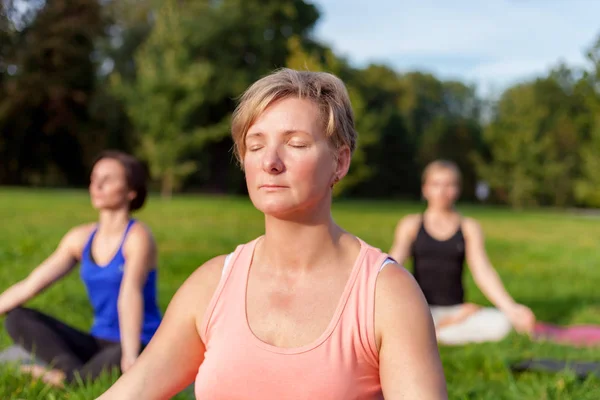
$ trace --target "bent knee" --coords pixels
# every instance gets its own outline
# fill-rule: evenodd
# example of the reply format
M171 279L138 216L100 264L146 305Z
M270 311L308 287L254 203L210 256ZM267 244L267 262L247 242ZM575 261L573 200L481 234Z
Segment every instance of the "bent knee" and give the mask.
M22 321L26 318L27 310L23 307L19 306L11 310L6 314L5 325L6 330L11 334L17 331L22 324Z
M444 344L459 344L489 342L499 341L505 338L512 330L512 326L508 318L499 310L492 308L482 308L460 323L443 328L438 331L438 340Z
M508 331L512 330L512 325L508 317L504 313L499 310L495 308L483 308L478 312L482 321L485 321L487 325L495 330L502 331Z

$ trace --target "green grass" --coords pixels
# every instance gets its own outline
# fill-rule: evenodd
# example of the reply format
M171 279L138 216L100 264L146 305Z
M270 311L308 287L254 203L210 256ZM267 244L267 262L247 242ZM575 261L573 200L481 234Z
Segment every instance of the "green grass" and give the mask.
M517 300L530 305L540 319L556 323L600 323L600 219L586 218L555 211L518 212L495 208L469 206L461 209L464 214L478 218L485 229L489 254L508 289ZM138 216L151 227L159 244L160 256L159 300L163 311L178 287L196 267L215 255L232 251L237 244L247 241L262 233L262 217L246 199L189 196L176 198L168 202L153 197ZM586 350L533 342L515 333L500 343L472 345L458 348L442 348L441 352L451 399L572 399L583 400L600 398L600 380L591 378L581 382L568 373L552 374L525 373L517 375L510 372L509 366L512 361L534 356L576 360L600 360L600 350ZM0 290L23 278L54 249L60 238L71 226L96 219L85 192L5 190L0 190ZM420 204L344 201L334 205L334 216L343 227L375 246L388 251L396 221L407 213L421 210ZM73 273L28 304L82 329L88 329L91 322L91 310L77 273ZM5 368L0 370L0 399L93 399L112 381L108 378L89 386L71 387L64 390L53 390ZM468 276L466 281L468 300L489 305ZM11 344L0 326L0 349Z

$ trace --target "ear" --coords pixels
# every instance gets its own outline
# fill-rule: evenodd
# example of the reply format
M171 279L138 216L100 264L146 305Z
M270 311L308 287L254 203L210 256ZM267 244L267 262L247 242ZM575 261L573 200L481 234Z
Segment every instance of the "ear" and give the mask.
M337 156L336 159L334 183L340 180L346 176L348 172L350 167L351 157L351 152L348 146L343 146L335 152Z
M130 190L127 195L127 199L131 202L137 197L137 192L135 191Z

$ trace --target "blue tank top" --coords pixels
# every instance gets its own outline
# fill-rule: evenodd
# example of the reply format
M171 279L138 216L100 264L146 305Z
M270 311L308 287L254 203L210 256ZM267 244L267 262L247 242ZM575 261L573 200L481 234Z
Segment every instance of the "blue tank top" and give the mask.
M93 259L91 252L91 246L98 228L92 232L83 250L80 271L81 278L85 285L94 313L94 319L90 333L95 337L111 341L120 342L120 335L118 311L118 300L123 274L123 269L125 262L123 251L123 244L131 226L135 223L135 219L131 219L127 226L119 247L116 253L109 263L100 267ZM149 273L143 289L143 323L140 340L145 346L151 340L161 321L161 314L157 302L156 287L157 273L156 269L152 269Z

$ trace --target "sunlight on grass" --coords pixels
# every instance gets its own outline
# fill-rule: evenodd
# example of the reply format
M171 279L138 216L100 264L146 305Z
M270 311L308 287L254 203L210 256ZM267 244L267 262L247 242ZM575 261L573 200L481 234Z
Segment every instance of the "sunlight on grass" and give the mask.
M600 274L600 220L553 211L515 212L498 208L470 206L461 208L464 214L479 219L485 230L490 257L512 295L519 301L530 305L541 320L557 323L600 323L600 297L597 290ZM167 202L153 196L138 217L151 227L159 244L159 302L163 311L176 290L195 268L216 255L233 251L236 245L250 240L263 232L262 217L246 198L181 196ZM501 343L473 345L458 348L442 347L441 352L451 399L572 399L583 400L600 398L600 380L593 378L581 382L568 373L554 374L513 374L508 367L511 362L528 357L551 357L573 360L600 360L600 350L586 350L533 342L514 333ZM3 227L0 231L0 291L24 277L53 250L64 233L74 225L95 220L86 192L63 191L0 190L0 218ZM420 212L423 205L387 202L340 201L334 205L334 217L344 228L385 251L389 250L394 228L399 218L410 212ZM88 329L91 323L91 309L76 271L28 304L83 329ZM0 372L0 399L92 399L111 383L110 377L91 384L55 391L4 367ZM468 300L489 305L468 274L465 281ZM11 344L0 326L0 349Z

